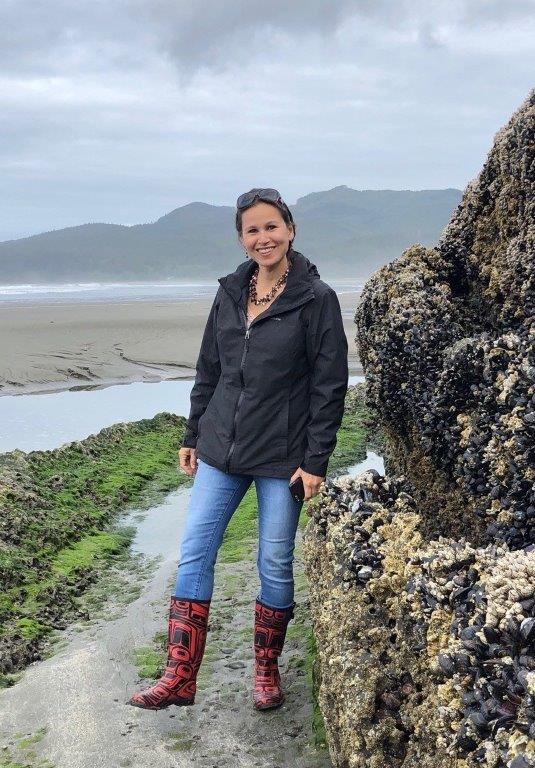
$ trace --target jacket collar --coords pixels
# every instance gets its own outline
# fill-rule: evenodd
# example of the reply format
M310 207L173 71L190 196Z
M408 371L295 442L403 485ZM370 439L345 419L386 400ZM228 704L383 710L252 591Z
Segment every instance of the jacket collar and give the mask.
M291 267L289 271L285 289L276 300L277 310L287 309L310 298L314 298L313 281L319 277L316 267L298 251L290 249L288 256L291 262ZM249 282L257 263L252 259L241 263L234 272L218 279L220 284L236 303L240 303L245 306Z

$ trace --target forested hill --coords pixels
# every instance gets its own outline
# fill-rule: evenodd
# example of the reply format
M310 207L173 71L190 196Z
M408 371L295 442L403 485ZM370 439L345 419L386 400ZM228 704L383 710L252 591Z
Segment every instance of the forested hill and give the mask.
M129 226L99 223L85 224L0 243L0 284L116 280L211 279L232 270L243 259L234 228L234 211L232 207L193 202L176 209L152 223ZM317 263L323 276L365 278L379 267L399 255L401 250L416 241L426 245L435 243L461 199L461 192L456 189L411 191L373 190L358 191L344 185L329 190L306 195L291 206L297 226L296 248Z

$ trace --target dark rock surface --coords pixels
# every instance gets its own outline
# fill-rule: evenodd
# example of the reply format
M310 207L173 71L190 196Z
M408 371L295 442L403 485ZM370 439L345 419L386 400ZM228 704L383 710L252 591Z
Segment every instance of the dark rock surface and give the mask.
M535 97L533 93L498 136L480 176L467 187L463 200L436 249L413 246L398 259L376 272L366 285L356 315L359 351L366 374L370 403L379 410L391 445L390 470L406 474L426 519L428 532L466 534L478 541L504 540L515 549L535 539L535 388L535 118Z
M496 137L495 144L479 177L467 187L464 198L436 249L412 246L397 260L378 271L366 284L356 315L360 356L365 370L369 405L378 411L388 441L387 478L372 472L327 484L305 533L305 552L321 671L320 700L336 768L476 768L512 768L535 765L535 278L535 91Z

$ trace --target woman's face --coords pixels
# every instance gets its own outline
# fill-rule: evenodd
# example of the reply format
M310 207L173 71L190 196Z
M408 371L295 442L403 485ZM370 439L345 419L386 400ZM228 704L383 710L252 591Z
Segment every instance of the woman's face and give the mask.
M242 232L239 239L247 251L249 257L253 259L261 266L274 266L281 261L287 253L290 242L294 237L293 227L286 224L280 212L274 205L260 201L243 212L242 217Z

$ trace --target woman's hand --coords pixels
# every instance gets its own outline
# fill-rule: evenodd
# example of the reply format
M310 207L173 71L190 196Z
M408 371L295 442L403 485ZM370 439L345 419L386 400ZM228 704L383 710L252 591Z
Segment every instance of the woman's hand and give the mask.
M181 447L178 452L180 468L190 477L194 475L197 469L197 463L196 448Z
M291 477L290 482L291 483L301 475L305 491L305 496L304 500L306 501L318 494L320 487L325 479L325 478L308 473L299 467Z

